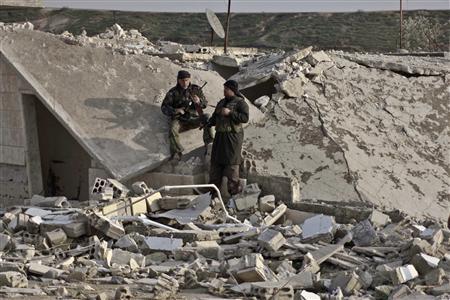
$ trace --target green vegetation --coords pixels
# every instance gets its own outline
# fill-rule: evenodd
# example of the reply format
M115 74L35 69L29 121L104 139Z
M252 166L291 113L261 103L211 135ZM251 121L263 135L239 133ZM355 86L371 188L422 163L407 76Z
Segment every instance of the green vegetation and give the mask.
M239 46L273 48L283 48L287 49L312 45L318 49L336 49L366 51L392 51L397 49L399 44L399 17L398 12L365 12L359 11L352 13L241 13L232 15L230 29L230 46ZM64 9L31 9L0 10L0 22L13 22L30 21L35 24L38 29L56 33L60 33L66 30L78 35L84 28L90 36L101 32L116 22L126 29L137 29L152 41L163 40L169 40L182 43L196 43L208 46L210 39L210 31L205 15L201 13L166 13L122 12ZM450 31L450 11L409 11L405 12L405 18L421 16L434 24L439 24L442 30L435 44L435 49L448 50ZM217 14L220 20L225 24L225 14ZM223 42L216 37L214 44L220 46Z

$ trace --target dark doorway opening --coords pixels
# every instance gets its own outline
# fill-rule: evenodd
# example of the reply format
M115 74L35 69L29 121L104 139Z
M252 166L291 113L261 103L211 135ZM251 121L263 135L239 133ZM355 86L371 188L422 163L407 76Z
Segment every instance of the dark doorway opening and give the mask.
M35 102L36 123L38 135L38 142L41 162L42 180L45 196L65 196L69 199L76 200L88 200L89 194L89 186L88 175L91 162L91 157L81 146L75 139L61 124L49 110L34 96L26 96L32 98L29 100Z

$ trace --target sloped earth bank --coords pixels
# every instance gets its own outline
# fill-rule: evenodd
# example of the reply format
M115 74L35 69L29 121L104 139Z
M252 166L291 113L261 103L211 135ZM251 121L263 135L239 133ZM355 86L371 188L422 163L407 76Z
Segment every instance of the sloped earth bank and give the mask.
M335 201L359 200L390 209L399 209L415 216L430 216L442 219L448 218L450 193L449 158L449 139L450 60L442 58L393 57L378 55L349 54L335 52L329 54L329 59L306 68L292 69L299 65L308 64L304 60L271 66L273 79L281 78L278 88L285 95L275 94L269 104L273 107L268 114L264 125L250 127L246 132L246 145L247 167L252 166L253 171L296 176L300 180L302 198ZM305 58L310 61L314 53ZM285 76L280 76L281 69ZM239 73L235 78L239 81Z

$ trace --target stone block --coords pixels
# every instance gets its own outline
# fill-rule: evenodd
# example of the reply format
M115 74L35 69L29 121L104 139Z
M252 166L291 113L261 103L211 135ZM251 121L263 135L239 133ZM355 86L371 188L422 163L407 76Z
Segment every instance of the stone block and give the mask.
M308 219L301 225L302 231L302 239L311 241L312 240L321 240L326 242L330 242L333 238L334 233L336 229L336 225L334 217L323 215L321 214Z
M286 239L284 237L280 232L270 229L266 229L266 230L262 232L258 238L258 241L260 245L269 251L276 251L280 248L286 243Z
M409 264L410 265L407 265L395 268L395 270L391 272L391 279L394 284L401 284L416 278L420 275L418 273L416 270L413 265Z

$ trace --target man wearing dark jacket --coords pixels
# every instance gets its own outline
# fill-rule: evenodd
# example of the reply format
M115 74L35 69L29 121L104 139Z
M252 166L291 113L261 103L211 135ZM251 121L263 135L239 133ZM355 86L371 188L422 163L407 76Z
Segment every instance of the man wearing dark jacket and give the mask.
M242 191L239 181L239 167L242 159L241 155L244 133L242 124L248 122L249 118L249 108L238 88L238 82L231 80L224 83L224 99L220 100L213 114L208 123L209 126L215 126L216 131L213 143L211 157L210 182L220 188L223 176L226 176L228 180L228 191L232 196Z
M209 115L205 114L199 114L199 107L201 111L207 106L207 101L199 85L191 84L190 80L191 76L189 72L182 70L178 72L177 79L177 85L168 91L162 103L161 109L163 113L170 118L170 125L169 138L171 155L171 159L180 160L184 149L180 143L179 138L179 132L185 130L197 128L203 125L207 122ZM203 140L206 145L212 142L213 138L211 127L203 126Z

